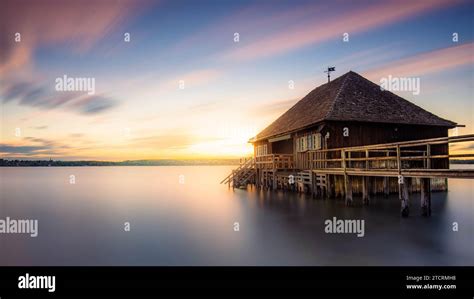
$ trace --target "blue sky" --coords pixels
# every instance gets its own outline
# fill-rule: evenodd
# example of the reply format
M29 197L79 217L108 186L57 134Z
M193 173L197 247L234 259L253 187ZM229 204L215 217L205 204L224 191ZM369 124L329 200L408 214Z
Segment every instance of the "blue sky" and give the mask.
M323 70L329 65L336 66L335 78L352 69L376 83L384 76L413 76L421 79L421 93L415 96L409 92L396 92L401 96L440 116L465 125L458 133L472 133L473 119L473 1L233 1L52 1L33 4L35 1L7 1L0 15L5 23L1 43L4 60L0 61L0 98L2 109L0 152L6 157L119 160L144 158L235 157L250 153L251 147L245 142L315 87L327 81ZM75 77L88 77L96 79L96 94L92 96L61 94L54 90L55 79L64 75ZM131 33L131 42L124 42L124 33ZM21 42L14 42L16 32L21 33ZM343 42L343 33L349 33L349 41ZM460 39L454 43L452 33L457 33ZM294 82L295 89L289 89L289 80ZM234 41L234 33L239 33L239 42ZM184 82L184 89L179 88L180 81Z

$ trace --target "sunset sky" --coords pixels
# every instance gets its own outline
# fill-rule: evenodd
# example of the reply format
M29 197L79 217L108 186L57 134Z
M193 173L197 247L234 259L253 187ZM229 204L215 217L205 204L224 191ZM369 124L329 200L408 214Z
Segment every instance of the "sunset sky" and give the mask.
M433 0L429 1L205 1L88 1L7 1L0 5L0 97L1 117L0 153L3 158L117 160L146 159L240 157L252 152L247 141L315 87L328 81L323 70L328 66L337 66L333 78L352 70L379 84L381 78L389 75L420 77L422 90L418 96L405 91L398 94L433 113L466 126L457 130L459 134L473 133L474 119L473 93L474 75L474 1ZM59 92L55 90L55 79L64 76L95 78L95 95L89 95L85 92ZM21 42L15 42L15 33L21 33ZM124 42L124 33L130 33L130 42ZM349 42L343 42L343 33L349 33ZM458 33L458 42L453 42L453 33ZM234 41L234 33L239 33L239 42ZM289 80L294 81L294 89L289 88ZM179 88L181 79L185 89Z

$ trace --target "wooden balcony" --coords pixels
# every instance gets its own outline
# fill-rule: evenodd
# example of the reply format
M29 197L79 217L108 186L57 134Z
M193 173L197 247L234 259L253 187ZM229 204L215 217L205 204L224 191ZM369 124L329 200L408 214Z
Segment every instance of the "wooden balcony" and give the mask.
M472 178L474 174L473 170L449 170L449 159L473 158L474 154L470 147L474 141L474 135L463 135L458 136L409 141L394 143L342 148L311 151L298 154L296 165L298 169L309 169L320 173L337 174L388 176L407 174L414 177L416 172L420 172L419 176L432 177L463 177ZM449 146L454 144L467 143L465 147L467 152L462 154L449 154Z
M294 169L294 162L293 155L289 154L270 154L268 155L260 156L255 158L255 164L257 169L273 170L277 170Z

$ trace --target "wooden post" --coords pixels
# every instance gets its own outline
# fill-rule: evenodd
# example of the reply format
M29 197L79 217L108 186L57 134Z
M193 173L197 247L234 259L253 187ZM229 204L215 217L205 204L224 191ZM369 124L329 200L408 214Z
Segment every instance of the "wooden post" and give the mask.
M353 202L352 191L352 182L351 177L347 175L346 162L345 156L345 152L343 149L341 152L342 157L342 161L344 170L344 187L345 201L346 205L350 206Z
M255 172L256 170L255 179L255 186L258 191L259 187L259 183L260 185L259 176L259 170L256 166L255 170L256 168Z
M399 198L401 202L401 215L406 218L409 214L409 181L411 180L408 180L401 175L401 156L400 147L398 144L396 148L397 160L398 178L399 194Z
M426 150L427 156L427 162L426 164L428 165L426 165L428 169L431 169L431 148L430 144L427 144L427 152Z
M327 186L326 195L327 198L331 198L334 197L334 189L333 191L331 182L332 178L332 175L327 174L326 177L326 182Z
M269 172L267 169L265 172L265 181L266 189L268 190L270 187L270 180L269 176L270 178Z
M273 153L272 158L272 171L273 169L272 178L272 189L275 190L276 190L276 157Z
M361 179L363 180L362 184L363 190L363 204L368 205L369 203L369 192L370 194L369 187L369 177L365 176ZM365 164L366 171L370 170L369 169L369 159L368 161L369 155L369 151L367 150L365 150L365 155L366 159Z
M365 176L361 179L363 179L363 185L362 183L363 191L363 204L368 205L369 205L369 200L370 202L369 195L369 177Z
M344 183L345 191L344 189L345 195L345 202L348 206L352 205L353 201L352 190L352 180L350 176L346 175L344 177Z
M398 184L399 198L401 201L403 197L402 194L402 185L404 184L404 180L402 176L401 176L400 153L400 148L398 144L396 148L396 152L397 158L396 156L397 161L398 179Z
M384 196L387 197L389 196L390 192L390 190L389 177L384 177L383 180L383 188Z
M401 201L401 213L402 217L408 217L409 215L409 186L409 181L402 177L401 179L403 184L399 184L399 188L400 192L399 196Z
M389 196L390 192L390 178L388 177L384 177L383 180L383 188L384 196L387 197ZM388 150L387 152L387 157L391 156L390 155L390 153ZM386 166L388 162L389 163L388 159L387 161L386 159ZM387 169L390 167L386 167Z
M425 216L430 216L431 214L431 189L430 191L431 183L430 178L422 178L420 179L421 199L421 203L422 215Z
M272 180L273 178L272 186L273 190L276 190L277 188L276 171L275 168L273 171L273 175Z
M324 175L320 175L320 194L321 198L327 197L328 183L328 175L326 174Z

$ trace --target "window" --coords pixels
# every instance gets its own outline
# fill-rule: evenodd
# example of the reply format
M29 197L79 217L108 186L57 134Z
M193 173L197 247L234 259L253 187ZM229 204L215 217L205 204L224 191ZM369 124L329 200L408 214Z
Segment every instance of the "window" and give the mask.
M299 137L297 138L296 143L296 151L299 152L303 152L309 150L318 150L322 148L322 140L321 135L320 133L316 133L314 134L309 134L305 136Z
M267 144L263 144L265 145L258 145L256 149L256 154L257 158L259 156L267 155L268 151L268 147Z
M298 137L296 141L297 148L297 152L302 152L307 150L308 141L307 136L302 136L304 137Z
M314 150L318 150L322 148L322 137L320 133L317 133L312 135L313 141L313 148Z

